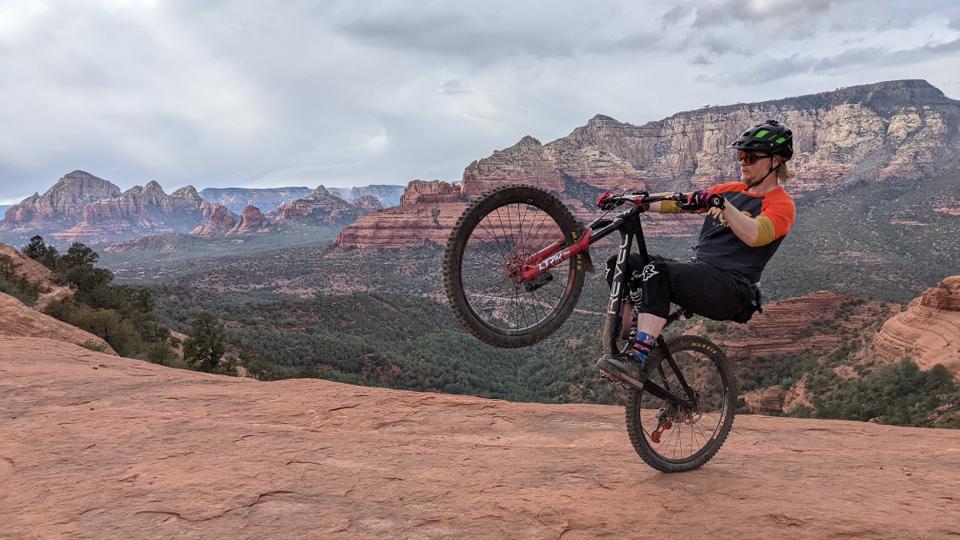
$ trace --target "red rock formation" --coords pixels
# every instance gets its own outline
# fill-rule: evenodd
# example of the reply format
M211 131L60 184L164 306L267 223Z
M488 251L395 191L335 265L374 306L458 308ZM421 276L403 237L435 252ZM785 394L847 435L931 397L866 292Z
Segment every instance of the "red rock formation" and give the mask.
M7 230L24 231L41 231L61 228L75 224L79 220L86 205L102 199L119 196L121 191L116 185L83 171L76 170L60 178L57 183L45 192L42 196L36 193L8 209L0 228Z
M337 246L349 248L400 248L432 243L444 245L453 226L466 207L466 203L437 203L426 204L403 205L368 214L342 230L336 241Z
M954 127L960 118L960 105L924 81L891 81L818 94L752 104L711 107L681 113L637 127L599 114L567 136L542 146L527 136L514 146L471 164L464 172L464 193L472 197L493 186L516 182L533 183L554 191L563 191L557 179L565 174L582 182L598 186L628 186L643 180L651 191L685 190L739 177L739 168L728 146L745 128L771 117L783 121L794 130L796 155L791 164L798 176L788 184L795 193L838 183L843 179L923 178L933 173L958 142Z
M923 369L929 369L936 364L942 364L956 377L960 380L960 276L953 276L945 279L936 286L927 290L919 297L910 302L905 310L886 321L875 338L873 352L876 357L891 362L896 362L903 358L910 358Z
M202 236L219 236L227 234L237 223L237 218L231 211L221 204L204 202L201 206L202 216L205 222L193 229L190 234Z
M354 201L353 205L358 209L365 213L380 210L384 207L383 206L378 198L372 195L364 195Z
M312 378L267 382L180 370L102 354L47 339L0 337L0 365L5 376L0 411L6 436L0 438L0 474L5 492L0 517L5 535L14 538L248 538L637 538L639 532L652 538L947 538L960 529L957 505L960 430L906 428L868 423L739 415L724 448L700 472L679 476L663 475L641 463L624 434L622 406L516 403L470 397L351 386ZM609 510L643 499L612 518Z
M750 322L743 326L729 323L735 329L732 333L717 340L731 358L739 359L760 358L780 358L802 354L821 355L829 353L848 340L860 338L864 333L897 311L897 306L878 302L862 302L851 295L821 291L797 297L768 303L763 307L763 313L756 314ZM702 328L698 326L693 331L702 333Z
M429 181L413 180L407 186L400 200L400 206L419 204L443 203L454 202L460 202L461 198L461 186L457 184L452 184L438 180Z
M269 231L270 228L268 219L256 206L248 205L242 212L239 220L233 228L225 234L230 235L241 235L257 233Z
M151 181L144 187L136 186L116 197L95 202L84 206L81 222L73 227L53 234L54 238L67 241L104 242L135 235L147 235L190 231L202 221L201 205L203 201L192 186L184 187L168 196L156 181Z
M538 140L526 135L515 145L503 150L496 151L489 157L472 163L464 170L462 194L470 199L476 197L485 191L502 185L523 183L537 186L549 191L564 192L563 180L555 162L544 152L544 148Z
M359 208L349 203L340 197L330 193L322 184L316 188L309 196L286 204L282 204L269 213L270 218L276 221L304 221L314 223L324 223L347 222L354 220L363 213Z

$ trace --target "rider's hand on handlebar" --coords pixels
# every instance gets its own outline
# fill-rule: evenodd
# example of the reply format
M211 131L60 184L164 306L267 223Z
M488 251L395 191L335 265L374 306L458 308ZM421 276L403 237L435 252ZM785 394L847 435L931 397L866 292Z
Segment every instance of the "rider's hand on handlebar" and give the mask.
M723 209L725 205L725 199L721 194L714 193L709 190L699 190L693 192L686 196L682 196L678 206L681 210L690 211L696 211L713 207Z

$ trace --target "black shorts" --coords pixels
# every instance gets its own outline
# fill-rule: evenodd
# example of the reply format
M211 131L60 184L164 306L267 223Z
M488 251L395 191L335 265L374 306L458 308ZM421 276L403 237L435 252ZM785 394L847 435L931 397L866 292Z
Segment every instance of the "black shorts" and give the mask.
M652 256L648 265L642 266L641 255L634 253L627 258L627 273L632 291L641 290L642 296L638 311L648 313L664 318L668 316L671 302L691 312L715 320L735 320L739 322L747 322L759 303L754 288L746 280L702 262L680 262L657 256ZM608 271L607 275L608 285L612 284L613 270L616 260L615 256L607 261Z

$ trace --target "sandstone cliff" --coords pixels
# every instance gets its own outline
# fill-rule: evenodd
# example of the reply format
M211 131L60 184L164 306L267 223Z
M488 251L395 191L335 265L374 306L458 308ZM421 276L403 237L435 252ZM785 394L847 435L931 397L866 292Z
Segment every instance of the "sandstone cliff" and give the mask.
M450 231L466 207L466 202L461 202L461 193L459 185L436 180L432 181L412 180L401 197L400 206L380 210L362 217L342 230L335 242L337 246L347 248L400 248L431 243L441 245L445 244Z
M960 276L951 276L929 289L909 304L905 310L886 321L876 336L873 353L877 358L894 363L905 357L910 358L923 369L928 369L937 364L943 364L956 378L960 379Z
M434 204L419 204L389 208L369 214L361 218L341 231L334 243L338 246L348 248L400 248L432 243L444 246L451 229L466 207L466 203L436 203Z
M379 199L372 195L364 195L354 201L352 203L356 208L364 212L369 212L379 210L384 206Z
M85 206L90 203L120 195L120 190L116 185L83 171L75 170L59 179L55 184L42 195L36 193L8 209L0 225L1 229L30 232L37 231L56 230L73 225L80 220Z
M531 137L525 137L517 144L469 165L463 173L464 193L472 197L489 188L513 182L535 183L553 191L563 191L559 179L564 175L597 187L644 185L652 191L688 189L739 176L738 165L727 146L746 128L771 117L787 123L795 133L795 157L791 163L798 176L789 184L793 193L854 180L880 180L891 177L921 178L935 173L957 144L960 102L946 98L941 91L922 80L901 80L846 88L835 91L758 103L701 108L637 126L599 114L564 138L542 145Z
M189 231L200 224L202 217L202 199L192 186L183 187L168 196L156 181L152 181L143 186L136 186L123 193L118 197L97 201L84 206L80 223L68 229L53 234L54 238L65 241L103 242L125 237Z
M206 236L219 236L226 235L237 223L237 217L228 208L221 204L204 202L201 206L201 210L203 222L191 231L191 235Z
M851 87L829 92L757 103L710 107L679 113L665 119L636 126L599 114L563 138L544 144L530 136L523 137L518 143L468 165L463 172L462 195L467 200L500 185L522 183L535 185L557 194L580 221L589 221L597 214L589 201L601 190L615 188L632 188L653 191L681 191L739 178L739 166L727 146L746 128L771 117L783 121L794 130L796 154L790 165L798 176L788 182L788 190L795 195L811 189L859 181L882 181L891 177L924 178L939 172L960 144L960 102L946 98L942 92L923 81L906 80ZM392 231L391 224L406 226L431 213L411 207L406 211L372 215L345 232L341 245L404 245L397 238L405 237L418 244L420 237ZM690 236L696 234L694 219L651 217L646 232L653 236ZM940 196L934 203L936 213L960 217L960 198ZM364 235L363 230L375 232L386 241ZM371 223L382 216L385 221L378 227ZM425 228L429 222L420 222L417 228Z
M731 358L742 360L753 358L782 358L801 354L820 355L827 354L847 341L858 339L898 311L897 305L875 302L867 302L846 294L839 294L827 291L820 291L798 297L765 304L762 313L756 314L750 322L743 326L729 323L731 330L717 340ZM704 321L699 321L693 333L702 332Z
M256 206L248 205L242 212L238 221L226 234L231 236L236 235L243 235L270 231L269 221L265 215Z
M408 185L400 199L400 206L408 206L418 204L424 204L457 202L461 202L461 192L460 185L452 184L438 180L429 181L417 180L413 180Z
M398 206L400 203L400 198L405 190L405 186L391 185L370 185L348 188L328 188L331 193L333 193L350 202L355 202L360 199L367 196L371 196L377 199L382 207L387 207Z
M193 538L633 538L641 533L656 538L943 538L960 535L960 515L954 510L960 485L960 431L893 427L866 423L778 418L740 415L725 446L702 471L676 476L659 474L639 461L624 433L623 409L612 406L531 404L353 386L318 380L257 381L190 372L102 354L47 339L0 337L0 427L18 436L0 438L0 479L4 495L0 516L4 532L14 538L188 537ZM609 513L635 500L629 512Z
M206 201L212 203L218 203L224 206L234 213L240 213L248 204L255 206L268 213L281 204L290 202L308 196L312 191L306 187L282 187L280 188L204 188L199 195Z
M298 221L312 223L325 223L352 222L364 212L360 208L329 192L322 184L314 190L306 197L288 203L282 204L269 213L269 217L276 221Z

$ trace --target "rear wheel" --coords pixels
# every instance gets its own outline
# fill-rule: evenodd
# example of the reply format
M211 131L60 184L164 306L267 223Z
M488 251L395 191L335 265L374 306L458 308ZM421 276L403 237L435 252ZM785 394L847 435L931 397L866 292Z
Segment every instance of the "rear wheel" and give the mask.
M701 337L685 335L669 340L667 346L679 370L696 397L697 407L690 408L653 396L647 389L629 389L625 401L627 430L635 450L648 465L663 472L682 472L699 468L712 458L723 444L733 425L736 403L736 392L726 356L718 346ZM687 397L675 370L664 359L648 380L678 395Z
M481 341L501 348L517 348L537 343L550 335L562 325L576 305L583 285L585 269L580 255L563 262L541 275L536 283L527 283L516 277L519 264L542 249L559 240L567 247L579 239L580 227L568 209L554 195L530 186L506 186L485 193L468 207L453 229L447 243L443 266L446 295L461 324Z

